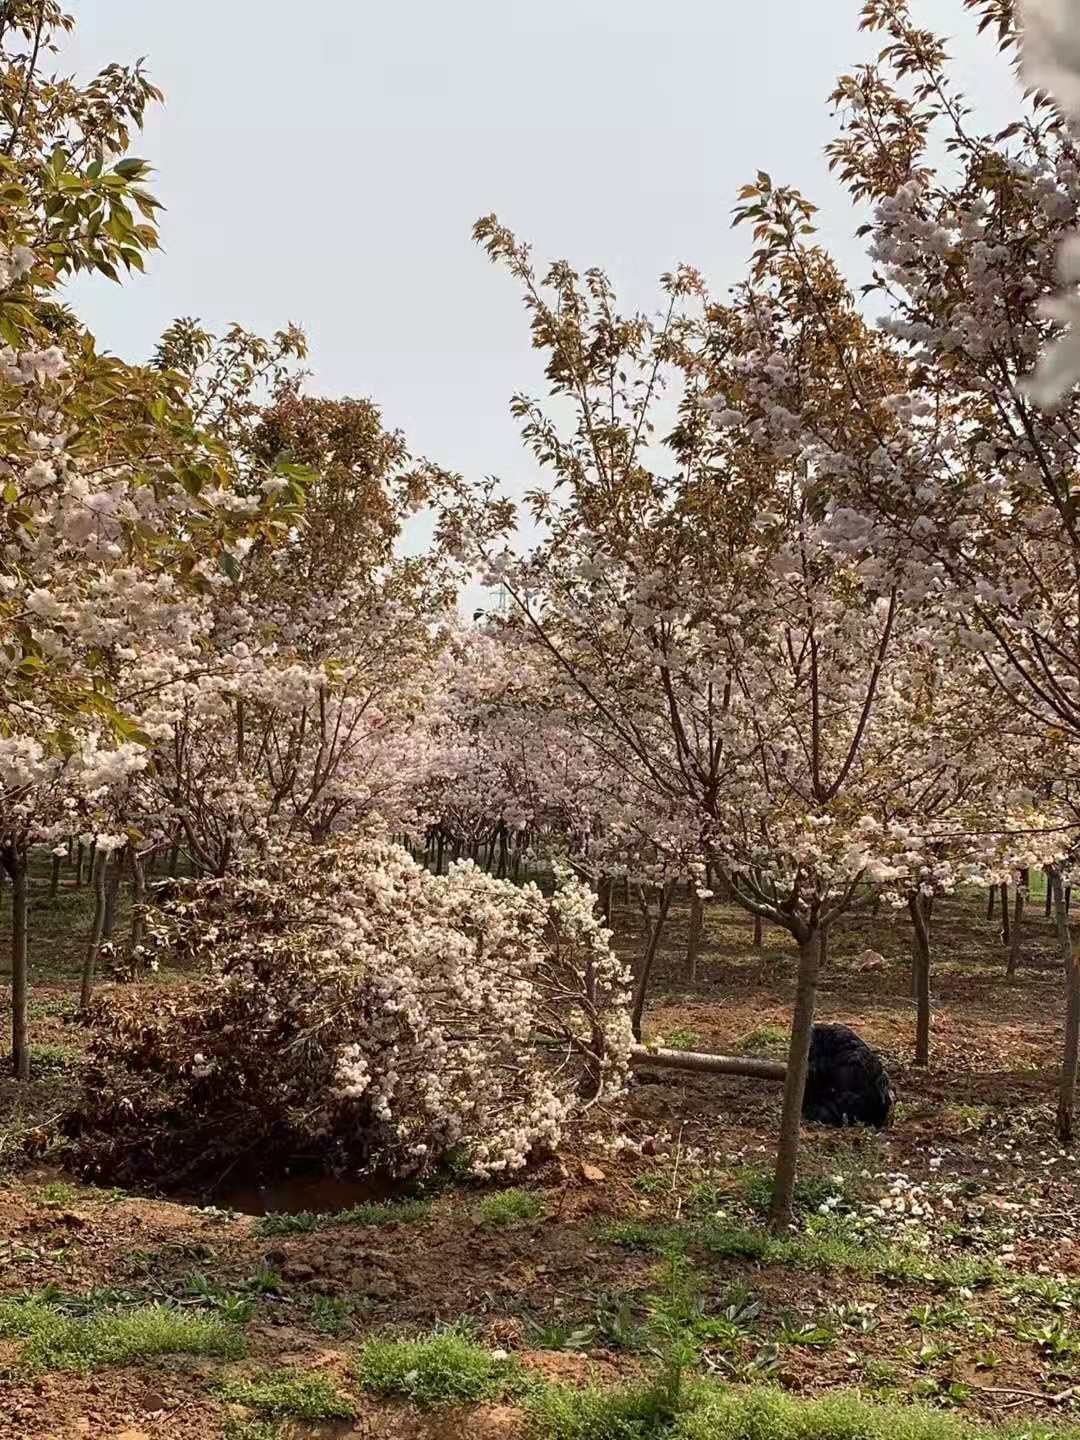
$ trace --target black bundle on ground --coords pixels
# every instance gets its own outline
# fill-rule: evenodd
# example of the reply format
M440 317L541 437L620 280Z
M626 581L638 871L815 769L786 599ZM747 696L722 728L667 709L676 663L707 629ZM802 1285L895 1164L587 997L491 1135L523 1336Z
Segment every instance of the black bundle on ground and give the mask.
M803 1118L810 1122L837 1126L860 1124L881 1128L887 1126L895 1101L888 1075L879 1056L847 1026L836 1024L815 1024L812 1031L807 1080L803 1103Z

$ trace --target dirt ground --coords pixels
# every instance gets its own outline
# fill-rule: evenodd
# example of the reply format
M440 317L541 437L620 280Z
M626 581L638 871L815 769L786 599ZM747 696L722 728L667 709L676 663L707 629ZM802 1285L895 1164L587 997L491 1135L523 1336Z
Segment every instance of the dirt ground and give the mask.
M249 1417L214 1395L219 1377L285 1366L331 1375L356 1401L357 1419L333 1424L294 1422L282 1434L334 1437L511 1437L525 1434L521 1412L504 1404L430 1415L363 1396L349 1367L358 1342L387 1329L415 1334L467 1316L486 1342L555 1380L611 1382L640 1375L650 1362L635 1337L658 1283L658 1228L679 1236L708 1316L731 1318L729 1339L704 1346L702 1368L731 1383L773 1382L800 1394L855 1387L876 1398L915 1397L988 1420L1070 1417L1080 1394L1080 1197L1074 1156L1059 1148L1052 1129L1064 995L1050 925L1033 901L1025 924L1024 961L1015 983L1007 982L998 922L985 919L985 895L939 901L934 918L934 1012L930 1069L914 1069L907 918L884 913L850 922L834 935L820 995L819 1018L848 1023L885 1056L901 1103L885 1133L807 1129L802 1173L833 1185L840 1200L813 1206L800 1223L808 1237L859 1234L884 1253L927 1251L927 1274L868 1269L832 1253L812 1259L734 1253L724 1235L761 1231L754 1201L771 1163L780 1087L757 1081L644 1072L618 1107L593 1115L554 1157L516 1182L537 1196L541 1214L499 1226L482 1214L486 1191L461 1185L436 1192L423 1219L374 1227L330 1223L306 1233L269 1234L257 1216L83 1186L44 1143L77 1086L87 1033L73 1018L81 900L67 896L39 910L32 1019L39 1071L29 1088L0 1080L0 1296L84 1297L113 1307L162 1301L198 1310L214 1294L246 1297L248 1358L234 1361L179 1356L85 1373L24 1374L16 1342L0 1340L0 1440L78 1436L96 1440L213 1440ZM747 917L713 904L696 981L685 978L686 908L673 911L647 1017L647 1036L671 1045L732 1053L782 1054L795 966L791 941L767 930L758 949ZM618 915L617 943L629 957L641 946L640 919L628 907Z

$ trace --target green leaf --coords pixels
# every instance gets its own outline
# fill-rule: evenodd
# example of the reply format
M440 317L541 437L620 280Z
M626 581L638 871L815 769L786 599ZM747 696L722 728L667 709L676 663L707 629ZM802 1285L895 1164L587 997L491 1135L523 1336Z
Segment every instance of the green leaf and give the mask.
M219 557L218 564L220 571L230 578L234 583L239 581L241 572L237 559L230 552L222 551Z

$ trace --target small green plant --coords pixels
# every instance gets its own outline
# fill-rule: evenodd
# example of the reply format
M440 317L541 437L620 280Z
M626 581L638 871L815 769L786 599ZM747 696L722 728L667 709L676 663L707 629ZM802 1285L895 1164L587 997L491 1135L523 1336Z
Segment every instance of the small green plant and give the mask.
M430 1336L413 1339L370 1338L361 1346L354 1369L363 1388L379 1395L404 1397L423 1407L495 1400L505 1395L519 1379L517 1368L509 1358L498 1357L476 1342L461 1325L444 1329Z
M671 1188L670 1181L667 1176L657 1171L648 1171L635 1176L632 1182L633 1189L639 1193L649 1195L656 1195L669 1192Z
M316 1295L311 1298L311 1319L313 1328L320 1333L333 1336L341 1336L351 1333L354 1326L354 1317L358 1309L363 1308L356 1301L340 1297Z
M779 1345L790 1345L820 1349L830 1348L836 1341L836 1332L828 1323L803 1320L801 1317L785 1315L781 1318L774 1336L775 1342Z
M244 1420L230 1417L225 1420L222 1440L283 1440L284 1434L282 1426L276 1422L260 1420Z
M597 1340L597 1326L589 1324L582 1325L558 1318L553 1318L533 1324L529 1330L529 1340L531 1347L538 1350L559 1351L579 1351L589 1349Z
M274 1418L294 1418L312 1421L347 1420L355 1417L356 1407L352 1400L341 1392L329 1376L288 1369L263 1372L252 1378L231 1378L220 1382L217 1388L221 1398L260 1411Z
M682 1027L676 1027L668 1033L665 1040L657 1041L660 1045L672 1050L685 1051L691 1051L699 1049L701 1045L701 1037L699 1033L690 1029Z
M821 1207L830 1202L834 1203L843 1198L843 1182L841 1177L825 1176L807 1176L798 1178L794 1186L793 1207L796 1214L803 1214L820 1211ZM761 1215L767 1215L771 1206L773 1195L773 1176L760 1171L750 1171L743 1177L741 1186L744 1200L750 1209Z
M1039 1325L1022 1324L1017 1327L1016 1336L1020 1340L1032 1343L1041 1356L1058 1362L1074 1359L1080 1351L1080 1333L1070 1327L1064 1317L1058 1316L1053 1321Z
M243 1282L243 1288L248 1292L254 1294L280 1294L285 1286L281 1275L271 1267L261 1262L253 1274Z
M705 1179L695 1183L688 1192L686 1208L687 1214L695 1218L705 1218L714 1216L722 1210L728 1197L724 1188L718 1180Z
M98 1310L77 1319L55 1306L36 1298L0 1301L0 1338L23 1341L19 1363L29 1371L65 1370L87 1372L110 1366L118 1366L161 1355L186 1354L240 1358L246 1349L242 1331L218 1316L187 1313L166 1305L144 1306L121 1312Z
M781 1056L786 1053L790 1042L790 1035L782 1026L766 1023L754 1029L743 1038L738 1047L745 1055L771 1056Z
M38 1188L35 1197L40 1204L52 1209L63 1208L69 1208L77 1204L80 1199L80 1191L72 1184L62 1181L51 1181Z
M539 1219L544 1213L544 1200L535 1193L518 1189L508 1189L483 1198L477 1208L478 1219L487 1224L508 1225L516 1222Z
M658 1252L663 1252L680 1247L685 1247L691 1237L691 1232L685 1228L657 1221L633 1219L624 1221L611 1222L600 1227L600 1237L610 1243L629 1249Z

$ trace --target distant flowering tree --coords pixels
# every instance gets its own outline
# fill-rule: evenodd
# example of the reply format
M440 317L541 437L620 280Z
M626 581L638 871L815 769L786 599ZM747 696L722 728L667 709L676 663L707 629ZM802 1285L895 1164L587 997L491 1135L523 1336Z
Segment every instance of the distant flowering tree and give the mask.
M490 217L477 227L478 237L520 280L555 392L573 403L569 425L524 396L513 402L528 440L552 479L526 499L546 535L523 560L515 558L502 539L510 520L484 490L462 499L445 521L451 543L469 544L516 603L511 625L547 670L549 691L601 756L646 845L695 882L709 863L745 909L788 930L800 950L799 974L779 1147L773 1223L790 1218L802 1099L822 940L842 915L877 891L901 905L941 866L942 838L962 829L975 792L962 773L971 748L944 738L958 713L940 705L934 685L918 686L942 664L936 638L912 594L864 544L858 525L840 542L833 495L881 474L883 437L905 435L907 417L887 401L909 378L903 353L866 324L828 257L798 245L813 211L791 191L776 197L766 176L744 194L745 215L758 225L760 245L751 279L727 306L714 302L689 269L667 279L669 306L661 322L620 315L605 277L556 264L541 281L524 246ZM659 394L676 384L682 397L663 472L647 448ZM874 397L870 407L847 404L848 369L857 364ZM793 224L792 248L773 213Z

